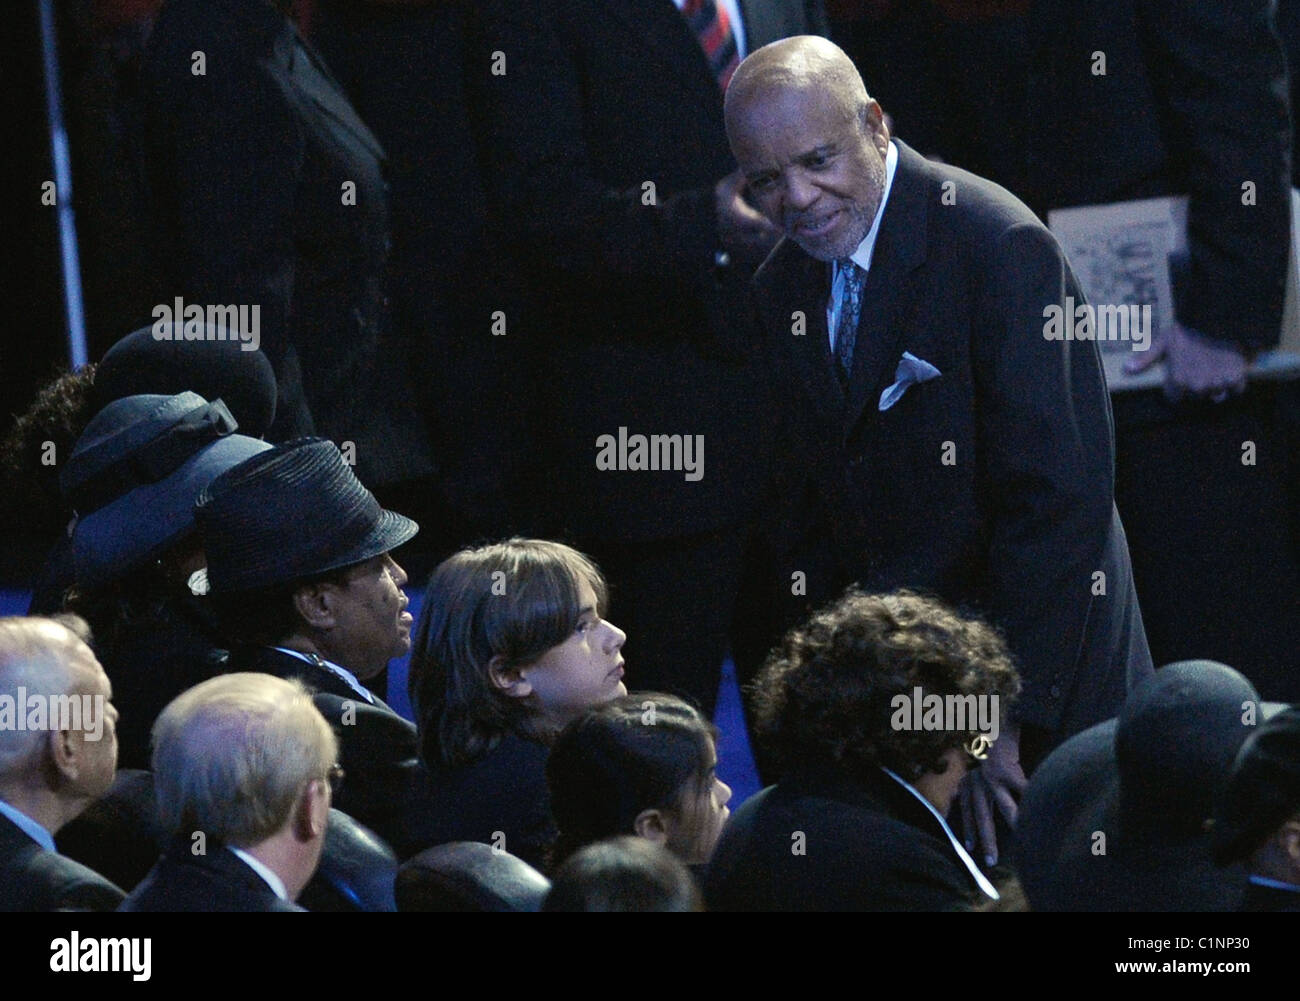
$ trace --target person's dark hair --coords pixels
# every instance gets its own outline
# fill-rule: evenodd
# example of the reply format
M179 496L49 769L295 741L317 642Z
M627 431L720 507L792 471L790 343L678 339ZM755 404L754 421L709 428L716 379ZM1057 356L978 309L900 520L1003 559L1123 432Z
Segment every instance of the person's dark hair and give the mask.
M575 853L554 875L551 888L542 906L543 912L696 912L704 910L701 894L688 868L668 850L643 838L623 836L592 844Z
M694 708L679 698L659 693L644 692L627 695L591 709L565 727L553 745L546 765L552 812L559 834L549 854L552 869L584 846L606 838L634 834L634 821L643 810L656 809L683 812L711 779L711 742L716 740L717 730Z
M587 556L559 542L514 537L506 541L461 551L439 564L430 578L413 644L408 689L419 727L420 752L425 764L454 766L479 759L509 733L549 743L552 737L526 700L508 697L495 687L489 675L489 662L499 655L507 667L525 667L571 636L581 617L580 584L587 583L595 594L598 614L604 614L608 594L601 572Z
M857 777L867 777L883 764L908 780L946 770L943 755L978 735L973 718L967 730L896 729L891 725L896 695L913 696L915 689L940 696L997 695L999 712L1005 713L1021 686L1004 641L995 629L976 618L960 615L942 602L907 591L870 595L852 589L786 635L767 661L751 690L757 738L784 770L801 764L834 765Z
M156 629L172 629L173 606L187 596L184 581L180 580L178 568L199 544L196 533L188 533L154 561L142 564L102 586L89 588L74 584L64 593L63 608L82 617L88 624L94 638L91 646L101 658L110 658L127 637Z
M96 367L92 364L73 372L64 372L40 389L31 405L18 417L0 442L0 469L6 484L4 507L11 523L28 526L34 531L61 531L73 513L63 500L59 485L59 472L95 411L91 397ZM47 442L53 445L52 465Z
M234 645L253 646L274 646L293 634L300 622L293 597L299 588L325 584L345 586L350 575L365 560L316 575L263 588L237 592L211 593L209 597L221 634Z

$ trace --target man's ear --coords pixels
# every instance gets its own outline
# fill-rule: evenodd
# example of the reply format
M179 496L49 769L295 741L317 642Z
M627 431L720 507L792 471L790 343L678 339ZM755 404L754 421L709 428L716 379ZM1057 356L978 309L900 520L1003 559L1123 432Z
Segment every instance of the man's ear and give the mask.
M524 698L532 693L532 688L525 676L523 668L507 665L504 657L499 654L493 656L488 663L488 674L493 686L507 696L517 698Z
M890 129L882 108L878 101L871 99L866 106L864 114L866 119L864 125L874 144L881 150L883 156L887 152L890 139Z
M328 780L315 780L306 786L295 809L294 820L294 831L299 840L307 841L324 835L328 822L329 809L331 804Z
M316 583L302 585L294 591L292 600L298 615L307 626L316 629L329 629L336 625L331 589L329 584Z
M668 838L668 823L662 811L658 809L646 809L637 815L633 823L633 829L636 835L647 840L660 845L666 845Z
M48 734L48 747L53 768L61 778L67 781L74 781L79 777L81 762L81 742L72 729L68 728L63 730L51 730Z

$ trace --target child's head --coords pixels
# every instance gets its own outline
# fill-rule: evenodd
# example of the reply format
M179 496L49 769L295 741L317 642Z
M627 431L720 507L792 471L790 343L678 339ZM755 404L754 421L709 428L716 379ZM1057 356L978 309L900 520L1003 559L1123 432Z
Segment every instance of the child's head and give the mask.
M593 708L565 728L554 744L546 767L552 810L560 834L551 857L556 867L575 851L592 842L617 835L634 834L665 845L687 864L703 863L711 856L729 812L730 788L716 778L716 729L696 710L678 698L656 693L635 693Z
M608 596L602 575L586 556L563 544L541 540L514 538L507 541L460 552L437 566L429 582L410 664L409 690L419 724L422 756L427 763L459 764L477 759L508 732L546 741L585 709L624 694L622 649L626 634L602 618Z

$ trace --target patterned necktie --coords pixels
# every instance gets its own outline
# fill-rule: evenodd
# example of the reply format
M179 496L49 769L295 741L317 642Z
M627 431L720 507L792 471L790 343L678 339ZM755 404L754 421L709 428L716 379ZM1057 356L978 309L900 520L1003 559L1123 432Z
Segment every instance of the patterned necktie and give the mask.
M713 0L686 0L681 11L700 43L721 89L725 91L732 75L740 62L737 45L725 7Z
M863 289L867 273L849 258L837 260L844 281L836 332L835 355L837 363L837 373L843 383L847 384L851 371Z

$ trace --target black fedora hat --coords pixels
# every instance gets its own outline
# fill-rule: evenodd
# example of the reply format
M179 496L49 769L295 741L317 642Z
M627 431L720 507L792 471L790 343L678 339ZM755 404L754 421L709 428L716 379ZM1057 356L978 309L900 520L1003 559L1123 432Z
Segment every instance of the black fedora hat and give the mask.
M397 547L419 532L415 521L383 508L357 478L334 443L320 438L305 438L279 445L237 466L213 481L197 500L194 512L204 538L209 586L212 594L229 594L287 583L367 560Z
M1264 722L1243 744L1235 760L1219 801L1212 837L1215 857L1222 865L1247 859L1290 817L1300 810L1300 706L1289 706Z
M1118 717L1081 732L1054 750L1034 773L1024 795L1017 824L1017 859L1020 879L1035 911L1233 911L1242 903L1246 874L1238 867L1217 867L1212 856L1207 825L1214 812L1214 801L1240 745L1275 706L1261 702L1249 680L1231 668L1208 660L1171 663L1132 689Z
M271 446L257 439L234 433L237 423L220 399L211 403L191 391L172 395L136 395L117 400L96 414L83 431L60 475L61 491L78 515L73 534L73 553L76 581L84 588L96 588L113 581L159 554L195 528L192 506L199 492L219 474Z

